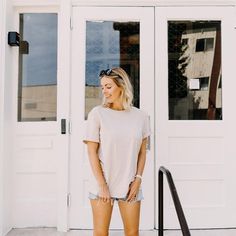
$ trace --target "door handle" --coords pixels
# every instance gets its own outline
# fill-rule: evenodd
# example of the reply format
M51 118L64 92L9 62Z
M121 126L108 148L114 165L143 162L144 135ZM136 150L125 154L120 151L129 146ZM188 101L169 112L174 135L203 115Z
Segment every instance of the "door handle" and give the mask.
M61 119L61 134L66 134L66 119Z

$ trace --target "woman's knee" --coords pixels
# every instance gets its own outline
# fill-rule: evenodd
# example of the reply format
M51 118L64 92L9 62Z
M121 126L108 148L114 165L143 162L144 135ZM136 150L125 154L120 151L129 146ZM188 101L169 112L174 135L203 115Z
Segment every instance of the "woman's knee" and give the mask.
M93 234L93 236L108 236L109 235L109 231L105 229L94 229Z
M139 230L137 229L125 229L125 236L139 236Z

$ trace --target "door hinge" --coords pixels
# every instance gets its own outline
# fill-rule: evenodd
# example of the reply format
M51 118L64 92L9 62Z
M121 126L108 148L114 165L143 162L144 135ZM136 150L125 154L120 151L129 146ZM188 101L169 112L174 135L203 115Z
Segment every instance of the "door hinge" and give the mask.
M71 194L69 192L67 195L67 207L70 207L71 203Z

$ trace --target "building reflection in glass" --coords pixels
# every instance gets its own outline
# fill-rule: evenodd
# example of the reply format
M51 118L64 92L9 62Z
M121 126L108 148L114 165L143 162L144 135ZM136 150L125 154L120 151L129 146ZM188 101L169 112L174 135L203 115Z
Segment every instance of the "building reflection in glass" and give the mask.
M97 21L86 21L86 67L85 90L85 119L89 111L96 105L100 105L102 101L102 97L99 78L98 75L101 70L116 67L121 67L126 70L130 77L134 90L134 105L139 108L139 22Z
M168 21L168 80L169 102L169 120L222 120L222 108L221 69L221 21Z

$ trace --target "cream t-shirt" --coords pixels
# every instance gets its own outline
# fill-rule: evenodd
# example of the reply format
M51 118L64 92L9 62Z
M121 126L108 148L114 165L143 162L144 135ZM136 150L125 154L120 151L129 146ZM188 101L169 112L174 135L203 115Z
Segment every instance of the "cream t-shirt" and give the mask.
M87 141L98 142L99 146L98 154L103 173L109 188L110 193L112 197L122 198L127 196L129 185L134 179L136 172L138 156L142 142L142 140L150 135L150 124L148 115L143 111L133 106L130 110L117 111L103 106L95 106L90 112L87 119L85 136L83 141L87 144ZM89 183L89 192L98 195L99 191L98 184L93 174L91 172Z

